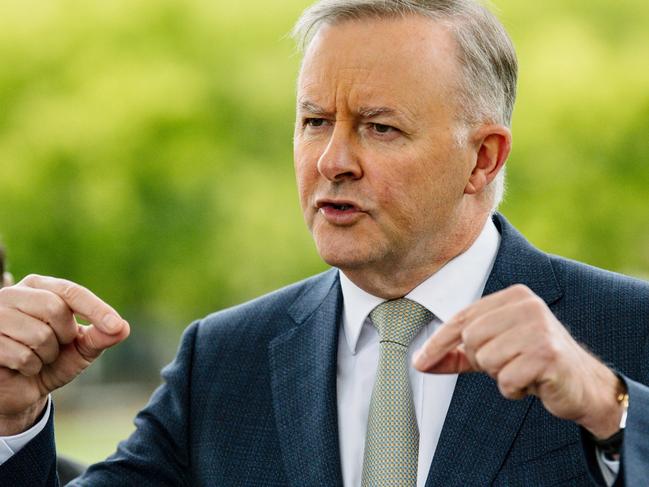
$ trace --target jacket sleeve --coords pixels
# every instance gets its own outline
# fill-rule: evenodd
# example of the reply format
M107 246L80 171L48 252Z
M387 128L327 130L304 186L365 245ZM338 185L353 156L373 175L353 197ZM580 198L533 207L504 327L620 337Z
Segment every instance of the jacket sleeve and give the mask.
M649 470L649 387L626 377L622 376L627 387L629 395L629 407L620 458L620 470L614 483L615 487L643 485L646 481ZM596 485L606 486L600 472L598 463L596 459L596 447L586 432L582 428L582 440L591 476Z
M70 487L90 486L97 487L121 485L142 487L187 486L191 484L191 476L189 466L189 411L194 344L198 323L194 323L184 333L176 359L162 371L163 383L153 394L148 404L135 418L136 429L130 437L119 444L116 452L105 460L89 467L83 475L69 483ZM32 441L0 467L0 485L28 485L54 487L58 485L53 421L50 417L47 427Z
M53 411L44 429L33 439L19 451L0 466L0 485L5 486L19 485L50 486L58 485L56 470L56 458L54 436Z
M621 458L621 469L623 473L622 483L616 482L616 485L625 485L632 486L646 484L649 473L649 387L643 384L626 379L629 396L629 407L624 436Z

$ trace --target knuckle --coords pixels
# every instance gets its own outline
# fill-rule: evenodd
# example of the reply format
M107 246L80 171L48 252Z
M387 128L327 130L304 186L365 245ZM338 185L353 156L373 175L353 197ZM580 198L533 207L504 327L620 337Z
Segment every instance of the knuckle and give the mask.
M539 297L535 295L531 295L526 297L524 303L528 307L529 311L537 314L540 314L545 312L547 308L543 300Z
M51 328L44 326L42 326L33 332L32 341L34 346L39 349L45 347L52 342L53 336L53 332Z
M492 359L491 359L490 355L483 350L478 350L475 355L475 360L480 369L486 371L489 375L493 377L494 368Z
M67 320L69 316L69 310L67 306L59 299L53 295L47 301L45 305L45 311L48 317L52 320L58 322L63 322Z
M543 346L538 349L541 353L541 357L547 362L555 362L560 355L560 347L556 340L551 337L549 337L543 341Z
M508 398L513 398L515 395L518 389L517 385L511 376L503 374L499 374L497 380L499 389L502 395Z
M53 318L59 318L62 313L62 304L52 295L50 295L44 304L44 311L47 316Z
M95 305L90 308L89 313L89 319L93 319L95 320L100 319L104 319L104 318L106 314L106 310L100 305Z
M512 390L507 386L500 383L499 382L498 387L498 388L502 396L506 398L511 399L513 395L513 390Z
M14 308L17 298L17 289L13 286L8 286L0 288L0 302L0 306L11 308Z
M520 283L516 283L518 284L515 284L510 287L510 291L514 293L524 293L529 288L525 285Z
M472 342L474 335L469 328L466 328L461 331L461 337L462 341L467 347L471 348Z
M87 335L87 343L84 344L83 342L77 343L77 349L79 353L86 361L91 362L101 355L103 352L94 342L91 336Z
M69 281L63 281L63 285L61 294L66 301L73 301L77 299L81 291L80 286L76 284Z
M26 276L21 280L21 284L23 284L29 286L34 286L40 281L41 277L40 275L31 273Z
M34 354L29 350L20 350L16 355L15 360L15 364L17 369L26 371L32 368L34 360Z
M40 359L36 358L34 360L30 362L30 363L25 371L25 375L33 376L34 375L38 374L41 370L43 366L43 362Z
M467 309L460 311L451 322L451 325L455 327L456 328L462 329L466 323L469 319L469 313Z
M40 362L44 365L51 364L56 361L59 356L60 351L59 351L58 347L53 349L46 349L38 351Z
M526 298L534 294L528 286L519 283L512 286L511 289L512 294L518 299L521 300Z

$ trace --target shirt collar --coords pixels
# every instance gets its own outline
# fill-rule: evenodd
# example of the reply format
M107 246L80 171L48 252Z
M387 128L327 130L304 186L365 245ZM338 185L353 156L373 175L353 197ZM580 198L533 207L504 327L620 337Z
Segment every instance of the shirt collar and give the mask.
M447 264L412 290L406 297L424 306L444 323L457 313L480 298L482 294L497 254L500 243L500 235L490 217L479 236L467 251L450 260ZM371 310L386 300L367 293L352 282L344 273L339 271L343 298L343 328L347 344L351 353L355 354L357 343L364 323Z

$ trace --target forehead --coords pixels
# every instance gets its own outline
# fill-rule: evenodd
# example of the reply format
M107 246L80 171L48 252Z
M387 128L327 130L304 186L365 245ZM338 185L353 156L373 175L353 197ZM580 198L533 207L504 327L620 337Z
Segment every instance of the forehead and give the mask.
M306 99L322 104L336 103L335 99L342 91L349 97L360 98L359 103L384 101L375 98L426 106L426 102L439 103L448 99L457 88L460 74L456 43L447 24L421 16L413 15L404 17L381 19L368 18L355 20L347 20L321 27L308 47L302 65L298 82L298 102Z

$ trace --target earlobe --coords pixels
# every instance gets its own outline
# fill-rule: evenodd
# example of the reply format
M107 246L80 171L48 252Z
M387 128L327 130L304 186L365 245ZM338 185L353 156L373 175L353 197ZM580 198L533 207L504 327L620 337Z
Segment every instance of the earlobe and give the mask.
M480 193L485 187L491 183L502 169L508 157L511 150L511 132L507 127L500 125L494 125L482 128L476 135L476 143L477 149L475 162L465 189L465 194L471 195Z

